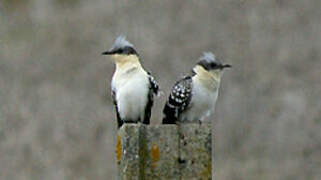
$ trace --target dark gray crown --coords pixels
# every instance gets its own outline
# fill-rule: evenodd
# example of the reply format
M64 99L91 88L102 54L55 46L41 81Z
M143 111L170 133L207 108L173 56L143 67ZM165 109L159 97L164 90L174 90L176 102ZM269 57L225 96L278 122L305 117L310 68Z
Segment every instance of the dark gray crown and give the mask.
M126 55L134 54L138 55L134 48L133 44L126 40L126 37L121 35L122 36L118 36L115 41L111 48L107 51L102 53L104 55L122 54L128 54Z
M199 59L198 65L201 65L204 69L208 70L217 69L221 68L222 64L221 61L218 60L212 52L204 52L202 56Z

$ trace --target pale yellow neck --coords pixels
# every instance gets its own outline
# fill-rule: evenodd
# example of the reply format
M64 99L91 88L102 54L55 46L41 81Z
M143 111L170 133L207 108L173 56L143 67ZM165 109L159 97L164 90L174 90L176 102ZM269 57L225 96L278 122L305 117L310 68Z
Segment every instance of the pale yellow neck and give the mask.
M220 83L220 79L221 79L219 70L210 71L210 72L206 70L201 66L200 65L196 65L193 69L193 70L196 74L194 77L195 80L200 82L205 87L209 89L216 89L219 87Z
M115 62L116 66L116 69L124 69L136 67L141 67L141 64L140 64L138 56L134 55L113 55L112 57Z

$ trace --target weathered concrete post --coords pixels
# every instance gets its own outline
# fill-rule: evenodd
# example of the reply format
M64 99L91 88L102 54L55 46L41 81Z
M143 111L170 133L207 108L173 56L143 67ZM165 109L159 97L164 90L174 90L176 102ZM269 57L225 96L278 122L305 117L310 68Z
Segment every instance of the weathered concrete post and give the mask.
M149 180L160 179L191 180L195 179L200 180L207 180L211 179L211 125L207 124L199 125L200 124L169 125L165 125L147 126L139 124L125 124L118 132L117 137L116 152L118 167L118 180Z
M211 124L204 124L200 126L199 124L184 124L180 126L178 131L180 135L179 142L179 149L180 159L184 163L180 163L181 177L182 180L210 180L212 177L211 171L212 163L212 145Z

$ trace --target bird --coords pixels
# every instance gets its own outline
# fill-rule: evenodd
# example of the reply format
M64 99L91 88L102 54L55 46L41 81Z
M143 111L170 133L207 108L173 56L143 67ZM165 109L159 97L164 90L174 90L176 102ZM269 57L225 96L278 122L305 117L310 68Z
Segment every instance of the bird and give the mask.
M206 117L210 115L214 110L216 102L218 95L220 84L224 69L233 67L229 64L224 64L211 52L204 52L202 56L199 59L198 63L194 66L190 75L185 76L176 82L171 90L170 94L163 110L163 117L162 124L169 124L192 123L202 123Z
M116 112L117 123L118 129L125 123L137 123L150 124L151 111L153 104L154 95L158 93L159 88L158 84L150 72L146 71L143 67L140 62L140 57L133 45L133 44L128 41L125 36L121 35L116 38L112 47L108 50L102 53L102 55L109 55L113 61L115 65L115 71L112 78L111 83L111 95L112 99Z

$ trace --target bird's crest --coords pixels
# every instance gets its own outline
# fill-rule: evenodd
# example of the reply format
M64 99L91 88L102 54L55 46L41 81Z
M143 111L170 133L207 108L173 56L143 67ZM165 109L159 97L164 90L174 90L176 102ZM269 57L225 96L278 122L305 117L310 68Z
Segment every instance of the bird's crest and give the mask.
M220 62L215 56L212 52L203 52L203 55L198 59L201 61L206 61L208 63L214 63L212 62L220 63Z
M131 44L127 39L126 41L126 37L122 35L121 35L117 37L114 43L115 44L113 44L111 49L120 49L126 47L132 47L133 49L133 44Z

